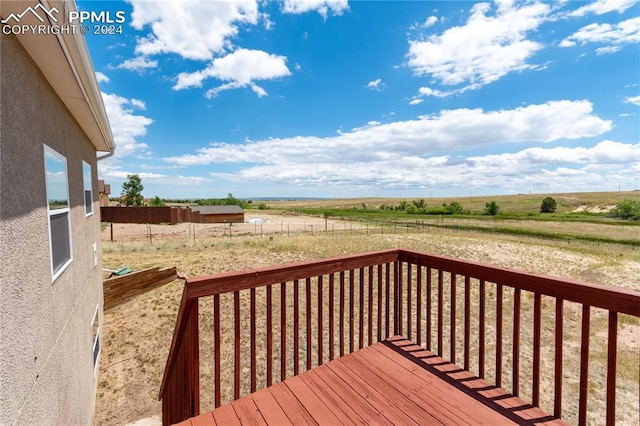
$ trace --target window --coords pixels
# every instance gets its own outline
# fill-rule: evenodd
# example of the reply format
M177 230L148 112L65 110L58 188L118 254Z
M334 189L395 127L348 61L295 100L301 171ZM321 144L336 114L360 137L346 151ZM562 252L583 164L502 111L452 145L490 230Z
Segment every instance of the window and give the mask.
M93 345L93 354L94 378L97 372L98 362L100 351L100 335L99 312L99 307L98 305L94 314L91 326L92 327Z
M61 155L49 147L45 146L44 150L46 183L46 195L47 193L51 262L52 280L55 281L72 261L71 250L70 210L69 206L67 164L65 157Z
M93 208L92 185L92 174L91 165L83 161L83 174L84 190L84 194L85 212L86 216L93 214Z

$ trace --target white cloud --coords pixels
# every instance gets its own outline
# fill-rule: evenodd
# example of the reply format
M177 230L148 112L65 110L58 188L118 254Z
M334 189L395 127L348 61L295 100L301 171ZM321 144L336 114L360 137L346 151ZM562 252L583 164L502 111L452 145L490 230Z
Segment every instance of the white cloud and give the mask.
M542 44L526 39L527 33L536 30L550 13L550 6L542 3L534 3L519 7L510 2L497 2L495 16L488 16L492 6L487 3L478 3L472 6L466 25L449 28L440 35L433 35L424 40L414 40L409 42L408 65L417 76L430 75L442 84L451 85L465 84L473 88L477 88L497 80L510 73L540 68L527 62L530 57L543 47Z
M330 137L302 136L251 141L241 144L215 143L208 147L198 149L196 154L165 158L167 162L183 166L223 163L251 163L281 166L285 169L299 164L307 167L311 164L328 163L339 165L354 163L386 161L410 158L421 158L434 153L468 149L479 146L509 142L549 142L565 139L577 139L599 135L611 129L613 124L594 115L591 103L587 101L555 101L539 105L532 105L515 109L485 112L480 109L463 109L444 111L437 115L420 117L414 120L400 121L383 124L371 122L365 126Z
M417 105L424 102L424 100L419 98L412 98L409 102L410 105Z
M142 56L137 57L125 60L123 63L119 64L116 68L122 69L126 69L134 71L140 71L151 68L156 68L158 65L158 61L154 60L150 60L149 58Z
M624 102L629 103L631 103L640 106L640 96L632 96L634 97L629 97L625 98Z
M434 25L438 22L438 17L434 16L429 16L426 21L422 24L422 27L427 28L428 28Z
M450 95L454 93L452 92L443 92L439 90L428 88L430 87L422 87L418 89L419 96L429 96L440 97L440 98L449 96Z
M595 43L606 44L610 45L600 49L600 54L605 53L610 53L619 50L622 44L640 43L640 17L635 17L613 25L608 23L602 24L594 23L583 27L573 34L563 40L560 44L561 47L570 47L578 45L584 45L588 43Z
M621 14L638 2L638 0L597 0L579 8L569 13L569 16L581 17L590 14L602 15L614 11Z
M228 82L207 92L208 97L215 96L221 91L245 87L249 87L260 97L268 95L264 89L256 85L254 81L265 80L271 80L292 75L286 65L286 57L272 54L258 50L239 49L234 52L223 57L214 59L204 70L191 73L180 73L174 86L173 90L180 90L192 87L201 87L204 80L210 78Z
M582 147L566 148L568 147L545 148L536 147L523 150L514 154L508 154L490 155L482 157L471 157L467 160L474 165L481 165L499 168L524 165L528 166L539 165L584 164L622 164L640 161L640 144L632 145L605 140L590 148Z
M361 187L373 188L377 191L384 189L430 189L468 191L472 189L483 191L493 188L498 188L522 192L533 187L538 191L560 192L611 189L611 182L626 182L630 186L635 184L640 166L640 144L633 145L609 141L604 141L591 148L531 148L512 153L453 159L448 156L419 157L410 156L370 161L355 161L348 167L327 162L318 162L312 167L302 163L294 163L283 165L259 165L245 168L236 173L211 173L211 177L238 182L259 182L263 184L293 185L311 187L322 187L325 192L332 186Z
M343 11L349 11L348 0L284 0L281 10L285 13L296 14L300 14L312 11L316 11L325 18L330 14L337 15L342 15Z
M380 91L386 87L386 85L382 80L381 78L378 78L367 83L366 87L373 90Z
M110 81L109 77L103 73L101 72L96 72L96 78L98 82L103 83L109 83Z
M597 48L595 51L598 56L606 54L610 54L618 52L621 48L621 46L609 46L605 47Z
M129 99L113 94L108 94L103 92L102 95L105 107L116 145L116 157L125 157L137 151L146 149L147 145L138 141L138 138L143 137L147 132L147 127L154 122L149 118L135 113L135 109L144 109L144 102L136 99Z
M230 40L238 34L238 26L244 24L256 25L259 20L258 4L256 0L205 1L201 2L189 1L160 1L130 0L133 7L131 26L140 31L146 26L151 26L151 33L146 37L137 39L136 52L142 55L151 55L165 53L175 53L185 58L199 60L209 60L213 58L213 54L222 52L231 46Z

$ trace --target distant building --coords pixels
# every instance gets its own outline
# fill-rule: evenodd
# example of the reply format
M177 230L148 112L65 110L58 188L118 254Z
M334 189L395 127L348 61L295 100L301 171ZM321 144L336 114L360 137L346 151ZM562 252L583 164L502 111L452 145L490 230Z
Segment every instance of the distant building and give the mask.
M104 207L109 206L109 200L111 192L111 188L109 184L105 184L103 180L98 180L99 206Z
M191 212L198 213L201 215L200 221L203 223L244 223L244 211L239 205L221 205L219 206L191 206Z
M2 121L0 128L0 236L0 424L85 425L93 423L103 303L100 220L97 174L97 153L107 156L114 152L115 146L99 89L84 38L81 34L36 34L27 31L19 34L1 34L0 53L0 114ZM1 1L0 16L9 26L14 20L21 25L39 25L76 8L73 1L41 3L34 1Z

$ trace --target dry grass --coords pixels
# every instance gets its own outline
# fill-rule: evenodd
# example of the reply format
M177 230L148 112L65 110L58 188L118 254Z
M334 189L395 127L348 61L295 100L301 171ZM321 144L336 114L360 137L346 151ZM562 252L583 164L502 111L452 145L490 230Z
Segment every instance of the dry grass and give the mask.
M511 237L482 235L431 229L428 233L368 234L361 232L276 235L274 239L252 235L228 237L207 237L194 242L184 237L158 240L153 244L143 241L133 242L103 243L105 267L114 269L123 266L139 269L151 266L177 266L178 270L194 276L388 248L399 247L446 255L528 271L640 290L640 252L627 248L613 247L605 251L594 245L571 245ZM121 424L160 413L157 396L174 326L182 285L177 281L106 313L103 326L103 347L99 377L96 424ZM618 410L628 409L631 423L637 415L638 385L638 320L623 317L620 321L621 356L618 361L619 378ZM211 339L211 300L201 301L202 379L203 408L212 405L212 394ZM568 389L576 387L579 345L568 340L565 347L566 377L565 407L569 421L575 418L575 401ZM599 413L604 413L602 393L604 370L594 367L591 372L590 412L593 423L599 423ZM607 357L600 348L606 340L606 322L599 312L592 314L592 356L596 362ZM553 335L553 302L543 300L543 326L543 352L551 354ZM576 335L580 317L578 307L565 306L565 336ZM523 314L522 341L530 341L531 296L523 294ZM231 332L233 312L223 309L223 329ZM223 361L227 367L232 361L230 341L224 341ZM543 363L543 388L550 389L550 364ZM248 391L248 361L243 357L243 392ZM488 355L495 344L495 329L487 328ZM264 288L257 291L259 314L264 316ZM274 312L279 313L279 286L274 286ZM545 391L541 407L550 412L550 392ZM523 354L522 371L530 371L530 355ZM530 394L523 374L521 390L525 400ZM259 342L265 342L266 330L258 326ZM503 341L509 342L511 330L506 322ZM292 319L292 297L288 297L288 321ZM506 366L511 358L508 344L504 349ZM503 385L508 386L511 380L509 371L505 371ZM301 319L305 309L304 291L301 291ZM279 347L279 332L275 326L274 347ZM279 362L276 358L273 378L279 377ZM312 306L316 309L318 296L312 291ZM488 316L495 316L493 305L488 303ZM242 295L242 306L248 305L247 292ZM490 379L495 372L488 364L487 374ZM506 307L512 295L508 290L505 294ZM477 372L477 361L472 357L472 370ZM232 390L227 386L224 396L228 399ZM259 362L264 359L264 351L259 351ZM477 343L477 332L472 335L472 341ZM277 313L273 319L275 325L280 319ZM288 335L288 348L294 343ZM359 300L357 284L354 297ZM464 300L459 292L457 302ZM325 360L329 351L325 346ZM248 324L244 315L242 322Z
M394 205L403 200L408 201L424 198L428 207L440 206L444 203L449 203L455 201L460 202L465 208L475 212L483 212L487 201L496 201L505 212L516 213L538 212L543 199L549 196L554 198L557 202L558 212L570 212L581 206L593 207L611 205L626 199L639 199L640 191L620 191L618 192L566 193L558 194L529 194L486 196L438 197L431 197L428 193L421 197L391 198L366 198L307 200L293 200L271 201L266 202L269 207L278 209L299 208L362 208L363 203L369 208L377 208L383 204Z

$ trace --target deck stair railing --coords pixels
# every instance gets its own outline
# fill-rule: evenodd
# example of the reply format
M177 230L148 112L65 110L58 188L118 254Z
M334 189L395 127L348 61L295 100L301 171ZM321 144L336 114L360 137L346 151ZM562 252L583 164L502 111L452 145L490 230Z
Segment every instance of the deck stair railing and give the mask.
M160 392L164 424L176 423L200 413L200 390L212 384L212 406L217 406L394 335L401 335L537 407L545 404L557 419L574 413L580 426L587 423L589 394L595 379L589 374L594 362L605 374L602 385L606 425L616 423L616 393L618 356L623 353L617 342L621 316L637 330L640 317L640 293L619 289L526 273L414 251L393 249L382 251L188 279L183 294ZM606 323L604 357L590 357L594 321ZM577 406L567 408L567 376L575 375ZM201 382L200 365L209 361L199 353L212 345L212 372L205 372L206 382ZM205 346L198 333L204 330L213 332ZM624 357L637 357L638 348L625 348ZM638 397L636 393L634 417L638 420ZM640 393L637 371L633 388Z

